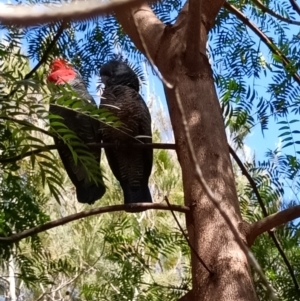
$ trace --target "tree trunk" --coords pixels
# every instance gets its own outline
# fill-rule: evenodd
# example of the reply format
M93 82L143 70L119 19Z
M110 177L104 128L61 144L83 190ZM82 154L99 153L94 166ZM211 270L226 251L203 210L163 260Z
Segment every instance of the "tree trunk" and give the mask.
M194 300L255 300L255 295L246 257L235 241L234 237L229 228L203 190L195 175L194 164L189 155L180 113L176 101L176 96L173 90L165 88L177 149L178 157L182 170L185 204L192 207L192 212L187 218L187 226L190 240L199 255L212 272L212 276L205 270L195 255L192 252L192 268ZM236 227L242 222L238 205L234 179L223 122L212 79L209 75L211 71L207 61L201 67L201 73L199 78L191 78L182 70L174 70L179 76L180 80L178 84L180 97L184 107L189 129L199 164L205 179L216 197L226 205L226 212Z
M195 28L195 13L193 19L189 19L188 5L185 5L174 26L166 26L161 23L146 5L134 9L132 16L126 16L120 12L116 15L126 31L139 49L146 55L152 59L167 82L176 87L183 105L190 133L197 159L205 179L216 198L222 202L234 226L238 229L242 222L235 185L235 181L231 164L223 120L213 81L211 68L206 55L207 30L209 30L223 1L213 1L203 0L203 5L201 9L202 22L199 28ZM214 300L223 301L236 300L253 301L257 300L247 259L244 253L237 244L233 235L228 226L204 191L195 174L195 165L190 156L174 87L165 83L164 87L177 148L177 154L182 170L185 204L191 207L191 212L187 217L187 227L190 241L211 272L210 274L202 265L196 256L192 252L192 292L186 296L185 301L203 301ZM244 234L240 230L241 238L246 241ZM193 5L199 5L198 0L193 1ZM139 25L139 33L135 28Z

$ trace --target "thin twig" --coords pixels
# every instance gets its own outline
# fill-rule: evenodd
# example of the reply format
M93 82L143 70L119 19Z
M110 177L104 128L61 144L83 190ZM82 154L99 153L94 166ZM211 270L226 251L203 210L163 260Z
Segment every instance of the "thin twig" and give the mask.
M276 234L271 231L268 231L269 234L278 250L286 265L288 269L292 279L295 286L295 288L299 295L299 284L295 275L294 270L286 256L284 252L282 247L281 246L279 241L276 236ZM299 215L300 217L300 214Z
M290 3L293 9L300 15L300 8L296 1L294 0L289 0Z
M61 20L64 19L81 20L112 13L116 9L127 9L143 1L139 0L119 0L101 1L93 0L91 1L79 1L57 5L8 5L0 4L0 22L3 24L11 24L26 27L39 24L43 24Z
M152 283L148 283L140 281L139 283L145 285L150 286L154 285L153 286L161 287L159 288L164 288L170 290L176 290L189 291L189 289L184 287L178 287L174 285L175 286L170 285L170 286L163 285L158 283L153 279L154 282Z
M51 150L57 149L61 146L55 145L49 145L45 146L40 146L42 147L31 151L25 152L24 154L20 154L15 156L7 157L1 157L0 155L0 164L14 163L27 157L29 157L33 155L37 155L41 153L50 151Z
M229 149L230 153L238 165L242 172L242 173L247 179L255 195L262 210L264 216L266 217L269 215L267 212L266 208L258 190L257 186L255 182L236 153L229 144ZM296 289L297 290L299 290L299 285L295 275L292 267L277 238L273 232L272 231L268 231L269 236L270 236L284 261L288 269ZM250 247L252 243L257 236L254 239L254 237L249 240L247 239ZM250 235L251 237L251 232Z
M116 127L113 125L109 123L98 118L100 116L90 115L84 112L77 111L77 112L73 109L69 107L65 106L56 103L51 105L60 108L60 110L68 111L73 113L76 112L76 114L81 115L83 115L98 122L100 124L110 127L112 130L117 131L130 138L138 142L140 142L142 143L140 139L138 138L129 134L121 128L123 127ZM101 117L101 112L100 115Z
M47 145L45 146L41 146L41 148L35 149L31 151L25 152L24 154L20 154L15 156L7 157L1 157L0 155L0 164L17 162L18 161L30 156L34 155L38 155L40 153L44 152L48 152L49 150L53 150L66 147L66 145ZM176 149L176 144L166 143L135 143L130 145L130 147L138 148L151 149L168 149L172 150ZM91 148L111 148L115 147L115 144L111 143L89 143L85 145ZM119 145L122 146L122 144Z
M29 73L25 75L24 80L27 80L31 78L34 73L38 70L40 66L46 62L49 55L52 49L53 48L63 32L63 31L65 27L65 21L62 21L61 24L58 29L56 34L51 42L46 49L38 63L35 66ZM15 94L18 90L18 88L16 88L10 92L5 98L8 98Z
M204 177L200 167L198 163L197 159L190 135L186 118L179 93L178 89L179 88L175 87L175 93L177 102L180 112L182 119L182 123L188 148L189 153L191 157L196 172L196 176L198 181L207 195L221 215L230 229L236 241L241 249L242 249L255 270L259 275L269 294L270 298L274 300L278 300L275 292L272 286L268 282L262 270L254 256L248 247L242 241L237 230L231 221L225 210L223 208L223 203L216 199L213 193L209 187Z
M213 273L208 267L200 256L197 252L195 248L194 248L186 234L180 224L174 212L171 207L171 205L169 201L167 196L164 197L164 198L167 203L174 218L180 230L188 244L191 249L199 261L202 265L207 271L210 275L213 275Z
M62 34L64 30L66 25L66 21L63 20L58 28L58 29L53 39L44 52L41 58L37 64L35 66L24 78L25 79L29 79L39 68L42 64L46 62L49 55L51 51L59 39Z
M147 210L151 209L162 210L170 211L170 207L174 211L185 213L189 212L190 208L186 206L174 205L170 206L166 204L156 203L133 203L133 204L106 206L93 209L73 214L57 220L46 223L19 233L17 233L7 237L0 237L0 242L5 243L14 243L20 241L20 240L37 234L45 231L68 223L77 220L85 218L89 216L97 215L105 213L112 212L128 210Z
M282 62L285 67L289 66L291 63L289 60L280 50L260 29L253 23L249 20L247 16L245 15L234 6L228 3L229 2L224 2L224 7L230 11L232 13L240 20L257 34L259 37L269 49L270 51L281 58ZM291 75L298 84L300 84L300 79L299 75L295 72L295 73Z
M67 286L73 282L76 281L76 280L80 275L81 274L77 275L68 281L67 281L59 286L59 287L56 288L47 292L48 291L44 291L36 300L35 298L35 301L39 301L43 299L46 295L49 295L58 291Z
M300 25L300 21L297 21L286 18L278 14L271 9L267 7L261 2L258 0L252 0L254 4L258 6L263 12L266 12L272 16L282 21L287 23L296 25Z
M62 289L64 287L70 284L71 283L73 283L73 291L75 286L76 287L77 280L80 279L78 278L84 274L86 274L92 269L93 269L97 262L102 258L105 248L104 249L105 244L103 244L102 250L99 255L94 262L91 265L90 264L88 269L83 268L74 278L64 284L61 285L57 288L48 292L45 292L37 299L34 301L39 301L43 299L45 295L48 295Z
M25 120L21 120L17 119L4 115L0 115L0 119L14 122L21 125L31 127L31 129L42 133L51 137L58 137L55 134L51 133L48 131L36 126L29 122Z
M229 144L229 151L232 156L238 165L242 172L242 173L247 179L253 191L257 198L259 204L262 210L264 216L268 216L267 210L261 197L255 182L245 167L240 159L236 153Z

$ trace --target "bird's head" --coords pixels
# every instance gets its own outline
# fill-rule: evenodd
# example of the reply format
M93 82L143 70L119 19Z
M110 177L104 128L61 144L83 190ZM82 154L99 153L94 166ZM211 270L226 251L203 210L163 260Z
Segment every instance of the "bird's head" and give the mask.
M118 85L128 86L129 87L137 91L138 93L139 89L139 81L137 76L133 70L124 62L120 60L112 60L102 66L100 70L100 75L102 83L107 87Z
M47 81L50 82L57 84L62 84L67 82L75 78L77 74L73 67L72 66L69 62L62 58L56 58L58 59L54 59L50 65L50 71L47 78Z

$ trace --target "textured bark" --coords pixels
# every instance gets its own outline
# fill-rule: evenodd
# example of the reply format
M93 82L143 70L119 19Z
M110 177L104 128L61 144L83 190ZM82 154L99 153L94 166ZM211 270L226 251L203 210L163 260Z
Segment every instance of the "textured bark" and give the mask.
M187 225L190 239L200 256L213 272L212 276L208 274L194 255L192 253L192 267L194 300L250 300L256 299L246 257L236 243L232 234L225 222L206 195L196 178L188 152L183 130L181 124L181 116L177 106L173 90L165 88L176 141L178 158L181 165L184 185L185 204L191 206L192 212L187 217ZM204 61L198 78L191 78L187 76L188 72L184 67L179 67L176 71L180 79L178 85L182 102L183 102L194 147L196 151L199 165L208 184L218 199L222 200L227 208L226 212L237 229L241 221L232 169L227 148L227 144L223 122L213 84L209 63Z
M205 53L207 37L207 32L214 23L215 18L224 1L213 1L203 0L203 5L201 9L201 30L194 30L200 34L196 39L199 43L195 59L198 68L191 67L191 60L187 59L187 46L196 42L187 37L194 23L188 21L188 6L186 5L174 26L165 26L143 5L142 9L136 8L133 14L133 18L129 15L123 17L118 14L118 18L133 41L144 53L149 54L164 77L169 82L177 86L184 108L188 126L199 165L210 188L218 199L222 201L226 208L226 212L237 229L243 224L240 213L233 172L230 159L223 121L212 77L212 70ZM220 301L235 300L253 301L257 300L247 259L245 255L236 242L228 226L206 194L195 176L194 164L189 154L180 112L178 107L174 89L165 86L165 91L177 147L177 154L182 170L185 204L191 207L191 211L187 216L187 226L190 240L197 252L213 273L209 274L200 263L196 256L192 253L192 269L193 289L185 298L189 301L201 301L216 300ZM142 40L137 34L134 24L138 24ZM245 231L240 231L240 237L246 242Z

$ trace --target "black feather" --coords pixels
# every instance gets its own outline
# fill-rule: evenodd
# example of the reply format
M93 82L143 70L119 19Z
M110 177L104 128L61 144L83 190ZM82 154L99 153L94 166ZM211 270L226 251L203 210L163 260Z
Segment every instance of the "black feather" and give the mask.
M59 145L58 152L69 177L76 188L77 200L82 203L92 204L103 196L106 189L103 182L100 166L101 149L89 149L91 154L94 156L95 160L99 166L96 177L97 181L88 178L88 174L85 167L79 161L75 164L72 153L67 146L63 147L64 144L62 140L55 138L54 141L56 145ZM50 104L49 112L53 114L58 115L64 118L63 123L71 130L76 133L79 139L81 139L84 144L93 143L100 143L102 139L101 138L99 123L98 121L90 117L60 106L54 104ZM96 108L96 104L92 96L89 94L81 77L78 75L73 79L67 83L77 92L79 97L81 97L86 104L93 104Z
M100 77L106 88L111 87L117 85L127 86L133 89L138 92L139 92L139 81L137 76L133 70L123 61L119 60L112 60L102 66L100 70Z
M152 143L151 119L150 112L143 99L139 94L137 85L138 81L137 77L131 68L122 62L117 61L113 61L104 65L101 69L100 74L106 76L105 88L101 98L101 103L100 107L104 107L112 112L122 123L122 128L114 128L107 126L102 126L103 141L107 143L115 143L117 147L104 149L111 169L114 175L120 183L123 191L125 204L147 202L153 202L148 185L148 181L151 173L153 161L153 149L147 149L135 148L130 145L139 142L132 137L141 136L148 136L137 139L144 143Z

